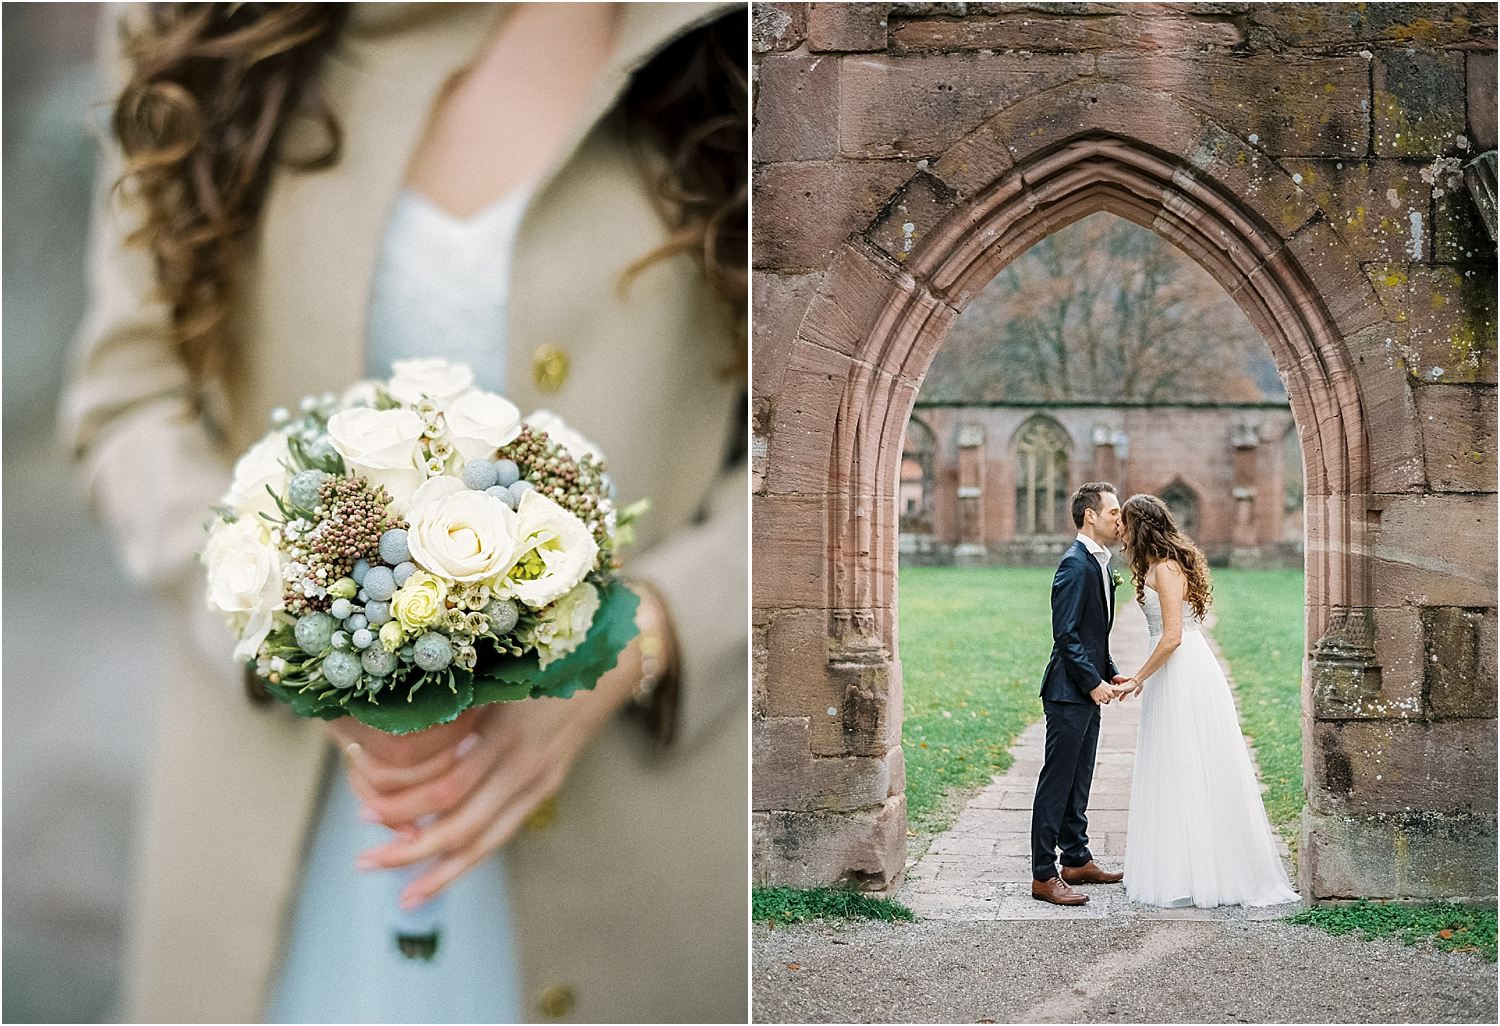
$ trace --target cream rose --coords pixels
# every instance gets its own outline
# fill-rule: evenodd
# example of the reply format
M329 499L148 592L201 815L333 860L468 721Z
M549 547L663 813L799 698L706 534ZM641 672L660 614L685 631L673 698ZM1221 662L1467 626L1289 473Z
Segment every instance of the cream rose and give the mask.
M585 639L601 602L597 589L586 581L577 585L553 604L531 630L530 639L537 649L540 667L544 669L551 663L574 651Z
M480 582L505 575L513 566L520 551L517 544L517 514L496 497L467 489L459 479L444 476L431 478L413 495L408 514L408 545L413 561L420 567L445 578L460 582Z
M398 512L404 512L407 503L426 478L420 445L423 426L421 418L413 411L402 409L380 411L366 408L358 408L335 413L328 421L329 440L344 460L348 470L368 478L373 484L385 486Z
M271 544L265 522L246 518L232 523L219 522L211 532L202 557L207 567L209 607L225 615L239 638L233 656L241 661L254 658L273 624L273 613L285 607L279 550Z
M469 389L473 380L473 373L466 365L451 363L440 358L420 358L416 359L392 361L393 376L387 390L391 396L402 403L414 405L426 396L441 401L458 395Z
M546 432L551 439L561 445L576 460L585 455L591 456L597 460L602 460L602 453L596 445L572 428L557 415L546 409L537 409L525 419L526 424L532 428Z
M532 608L539 608L557 600L578 585L593 567L598 553L598 545L585 524L575 515L538 491L525 491L517 510L519 549L515 567L506 581L506 591Z
M231 484L222 501L241 518L254 517L260 512L275 513L276 506L267 490L268 485L279 495L283 495L291 475L287 469L291 457L285 433L277 431L269 434L257 442L237 460L233 468Z
M415 571L391 598L390 611L400 629L413 634L435 622L446 613L446 601L449 589L442 579L424 571ZM386 635L382 627L382 639Z
M518 409L514 404L495 394L479 390L471 390L456 397L445 406L444 412L447 428L447 439L464 460L475 459L493 459L496 449L515 439L522 427Z

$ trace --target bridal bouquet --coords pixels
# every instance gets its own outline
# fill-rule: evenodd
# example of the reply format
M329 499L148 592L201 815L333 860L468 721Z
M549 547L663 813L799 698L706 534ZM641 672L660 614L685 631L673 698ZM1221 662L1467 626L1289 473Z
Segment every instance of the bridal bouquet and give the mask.
M233 655L253 665L269 691L300 715L328 719L347 716L397 736L452 721L470 706L544 696L563 697L594 686L634 635L637 596L618 581L617 551L645 503L618 510L602 458L595 447L544 410L523 419L509 400L474 387L470 368L434 358L395 362L389 382L362 381L341 394L304 398L298 416L278 409L272 430L239 459L203 550L209 606L226 617L238 640Z
M209 606L226 616L238 639L235 657L252 661L270 692L302 715L326 718L349 715L377 729L401 735L451 721L471 705L544 696L562 697L595 684L634 635L635 594L618 582L616 552L641 506L617 511L602 458L593 446L544 410L523 419L507 399L472 387L473 373L464 365L426 359L395 362L390 382L360 382L341 395L305 398L298 418L277 410L276 427L239 460L205 546Z

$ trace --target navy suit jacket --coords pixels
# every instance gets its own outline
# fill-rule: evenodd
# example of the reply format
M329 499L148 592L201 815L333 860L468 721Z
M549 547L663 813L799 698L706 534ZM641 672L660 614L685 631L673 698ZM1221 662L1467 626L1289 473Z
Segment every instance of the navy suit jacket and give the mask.
M1103 569L1081 540L1075 540L1063 556L1054 578L1051 594L1051 603L1054 646L1044 674L1040 695L1046 701L1082 703L1091 702L1090 693L1102 682L1109 682L1118 672L1109 654L1108 643L1114 612L1113 585L1104 580Z

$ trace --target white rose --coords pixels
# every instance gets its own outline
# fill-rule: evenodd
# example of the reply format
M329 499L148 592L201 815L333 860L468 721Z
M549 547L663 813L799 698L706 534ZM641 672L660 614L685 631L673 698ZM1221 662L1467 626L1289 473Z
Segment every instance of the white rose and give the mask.
M378 400L381 387L380 383L370 379L364 379L353 384L343 392L339 399L338 409L347 409L363 407L373 407Z
M380 411L366 408L357 408L336 413L328 420L328 433L331 444L343 458L348 470L368 478L372 484L385 486L397 511L401 512L414 493L426 478L419 441L423 430L421 418L413 411L402 409Z
M574 651L586 637L601 602L597 589L584 581L564 595L546 611L531 630L530 639L537 649L540 667L544 669L551 663Z
M602 461L603 457L602 453L596 445L573 429L554 413L545 409L538 409L526 418L526 424L532 428L546 432L551 439L561 445L575 460L587 455Z
M449 362L440 358L419 358L415 359L392 361L393 376L387 390L391 396L402 403L414 405L424 397L441 400L456 396L470 388L474 376L468 366Z
M539 608L555 601L575 587L593 567L598 553L598 545L588 528L578 517L535 490L525 492L517 509L519 548L516 568L506 582L507 593L514 596L531 608Z
M480 582L509 573L519 554L517 514L496 497L467 489L460 480L444 476L431 478L417 490L411 501L407 540L412 559L420 567L436 575L458 582Z
M291 475L284 463L290 463L291 457L285 433L277 431L267 435L252 446L234 465L231 485L221 501L235 511L238 517L255 517L260 512L275 513L276 506L267 490L268 485L279 495L283 495Z
M511 402L495 394L478 390L471 390L456 397L447 404L444 411L447 428L447 439L464 459L493 459L495 450L515 439L520 434L521 424L518 408Z
M219 522L212 530L202 558L207 567L209 607L225 615L240 638L233 653L237 660L253 659L272 626L274 612L285 607L280 552L269 541L269 533L264 523L243 519L232 523Z

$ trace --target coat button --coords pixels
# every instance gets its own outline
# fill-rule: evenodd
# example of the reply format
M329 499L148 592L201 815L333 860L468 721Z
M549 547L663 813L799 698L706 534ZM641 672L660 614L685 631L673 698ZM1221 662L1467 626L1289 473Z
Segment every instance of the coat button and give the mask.
M558 984L554 984L547 987L542 991L538 1001L538 1006L544 1017L551 1019L558 1019L568 1014L573 1008L575 1004L575 995L571 988Z
M557 817L557 806L555 796L543 800L526 818L523 825L529 832L540 832L550 827Z
M565 352L555 345L543 344L536 348L533 355L533 372L536 385L541 391L549 393L558 391L565 382L569 368L569 360Z

